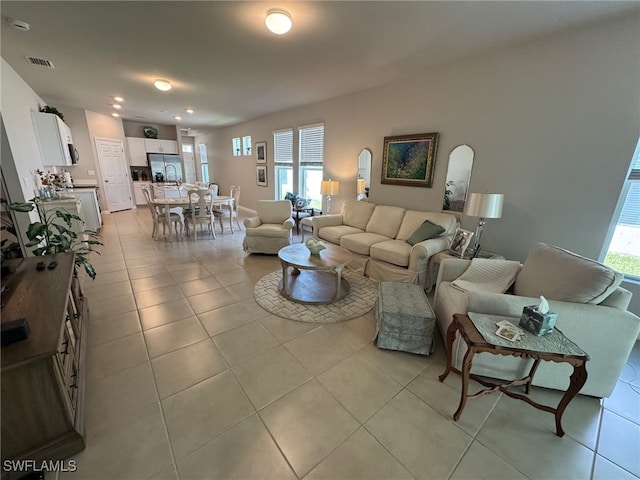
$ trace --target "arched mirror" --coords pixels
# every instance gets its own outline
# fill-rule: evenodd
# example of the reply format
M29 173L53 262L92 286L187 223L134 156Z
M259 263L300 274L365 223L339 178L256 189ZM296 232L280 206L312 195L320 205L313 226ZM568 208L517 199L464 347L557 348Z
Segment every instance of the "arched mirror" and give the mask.
M465 203L467 196L473 163L474 156L474 152L472 148L466 145L460 145L453 149L449 157L449 161L443 203L443 210L448 210L458 212L463 212Z
M359 154L358 159L358 164L357 199L368 198L369 194L371 173L372 157L372 153L368 148L364 148Z

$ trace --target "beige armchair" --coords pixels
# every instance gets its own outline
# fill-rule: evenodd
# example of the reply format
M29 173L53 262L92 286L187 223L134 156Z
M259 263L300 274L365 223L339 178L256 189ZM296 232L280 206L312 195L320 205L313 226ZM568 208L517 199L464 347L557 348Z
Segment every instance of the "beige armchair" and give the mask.
M556 327L590 355L586 367L588 378L580 393L597 397L610 397L640 332L640 318L626 310L632 294L620 286L622 275L599 263L556 247L538 243L532 249L522 268L516 276L512 294L469 288L465 291L451 284L471 268L472 260L444 259L439 270L433 307L439 329L444 338L454 313L474 312L515 317L520 317L524 306L539 304L539 295L544 295L549 301L551 311L558 313ZM478 375L508 380L524 377L532 361L517 358L479 355L474 359L471 371ZM561 390L567 389L572 370L569 365L542 361L534 378L534 385ZM456 337L452 358L455 367L460 368L466 349L465 343ZM486 262L500 262L500 260L482 260Z
M292 229L295 223L292 217L292 206L290 200L259 200L257 206L257 216L244 219L245 233L245 237L243 243L244 250L249 253L260 253L275 254L283 247L291 244Z

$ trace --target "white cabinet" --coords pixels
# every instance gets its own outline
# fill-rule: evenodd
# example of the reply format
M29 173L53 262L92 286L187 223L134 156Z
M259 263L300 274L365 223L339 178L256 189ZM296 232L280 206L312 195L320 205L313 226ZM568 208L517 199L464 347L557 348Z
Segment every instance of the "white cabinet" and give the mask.
M82 240L83 237L82 232L86 229L85 224L81 201L77 198L71 198L69 199L61 199L42 202L42 206L46 212L55 212L56 210L65 211L80 218L80 220L73 219L70 227L67 226L64 220L60 218L56 218L53 222L71 230L75 232L78 240Z
M127 153L129 165L134 166L141 166L145 167L148 165L147 158L147 152L144 138L126 137Z
M135 203L138 207L138 205L146 205L146 199L144 196L142 189L144 187L151 189L151 182L133 181L134 191Z
M146 153L151 153L178 154L178 148L177 141L171 140L158 139L154 139L144 138Z
M102 227L102 220L97 197L97 193L95 188L81 189L83 190L76 189L72 192L73 196L81 201L81 207L85 223L85 228L89 230L96 231Z
M72 155L73 143L70 129L57 115L48 113L38 112L32 112L32 117L44 165L47 166L63 166L72 165Z

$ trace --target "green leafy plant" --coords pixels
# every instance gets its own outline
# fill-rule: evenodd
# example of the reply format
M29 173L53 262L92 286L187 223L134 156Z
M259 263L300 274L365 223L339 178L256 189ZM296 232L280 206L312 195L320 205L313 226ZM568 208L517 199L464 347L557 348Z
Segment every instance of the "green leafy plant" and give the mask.
M7 236L3 233L3 237L0 243L1 260L9 259L20 258L22 257L22 251L18 242L13 240L17 240L17 232L9 211L4 210L4 204L8 204L4 198L0 198L0 201L3 205L1 216L1 231L10 234Z
M40 111L46 113L51 113L56 115L62 120L64 120L64 117L62 113L54 107L48 106L43 106Z
M71 229L73 221L81 221L80 217L63 210L54 210L46 211L39 196L24 203L10 203L9 208L17 212L30 212L36 209L41 221L30 223L26 235L29 241L25 247L37 247L31 252L37 256L73 251L76 253L75 261L76 267L83 267L90 278L95 279L96 271L88 259L88 255L92 252L100 253L93 248L94 245L104 245L98 239L97 231L83 230L83 238L78 238L78 234ZM63 224L55 220L62 220Z

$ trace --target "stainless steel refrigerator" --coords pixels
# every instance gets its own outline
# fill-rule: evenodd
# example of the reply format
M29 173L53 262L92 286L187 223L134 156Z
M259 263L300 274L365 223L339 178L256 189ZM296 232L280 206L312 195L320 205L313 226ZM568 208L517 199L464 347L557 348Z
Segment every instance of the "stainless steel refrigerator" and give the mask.
M151 170L153 182L180 182L183 180L182 165L181 160L179 155L171 154L149 153L147 154L149 166Z

